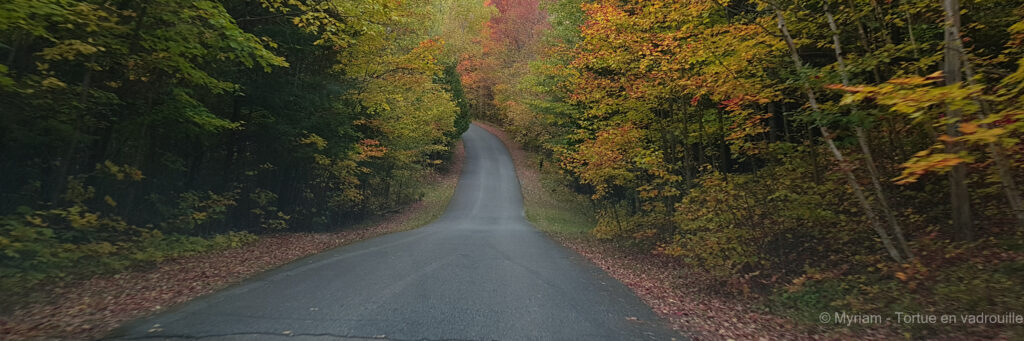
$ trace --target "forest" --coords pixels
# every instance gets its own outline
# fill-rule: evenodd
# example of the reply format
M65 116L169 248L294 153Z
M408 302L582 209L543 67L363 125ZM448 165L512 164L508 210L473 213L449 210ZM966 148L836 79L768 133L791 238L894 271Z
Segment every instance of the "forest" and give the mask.
M238 246L274 233L333 231L420 201L428 176L448 167L458 139L474 120L494 123L534 156L538 169L555 180L547 190L568 192L594 223L581 235L630 254L658 256L705 276L716 294L757 302L758 309L813 325L823 311L889 314L893 312L1021 314L1024 292L1024 0L195 0L6 0L0 4L0 289L12 297L50 280L125 270L179 256ZM1020 325L935 326L898 326L907 337L935 336L952 330L982 338L1024 334Z
M4 301L44 280L120 270L184 254L239 245L264 234L286 231L322 231L350 225L419 199L422 177L446 165L453 145L469 124L468 109L455 68L460 56L479 50L471 43L492 11L478 3L452 0L421 1L359 0L102 1L86 0L17 0L0 2L0 175L0 289L6 292Z
M633 253L646 253L674 259L710 276L712 285L726 295L753 298L766 311L815 324L823 310L863 313L981 311L994 314L1014 312L1024 306L1024 215L1020 188L1024 164L1021 139L1024 126L1024 2L972 0L664 0L537 0L531 1L493 1L499 11L481 36L482 53L462 61L458 67L473 116L500 124L520 143L538 155L538 165L557 175L562 186L578 194L597 221L588 235ZM921 325L905 330L914 335L934 335L956 327ZM993 326L972 329L973 336L998 335Z

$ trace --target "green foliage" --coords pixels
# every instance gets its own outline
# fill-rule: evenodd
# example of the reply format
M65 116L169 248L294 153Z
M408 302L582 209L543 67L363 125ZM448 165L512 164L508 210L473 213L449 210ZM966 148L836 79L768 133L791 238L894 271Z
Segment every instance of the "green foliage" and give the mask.
M206 238L177 234L165 234L159 231L129 225L118 217L96 212L80 204L68 208L29 212L22 216L5 216L0 220L0 289L10 293L24 293L43 280L122 271L128 267L152 264L168 258L188 255L211 250L241 246L256 239L255 235L244 232L231 232Z
M843 311L855 314L881 314L888 316L895 312L942 314L966 312L984 312L988 314L1005 314L1014 312L1023 304L1021 286L1024 281L1019 274L1023 267L1018 250L1013 250L1013 246L993 240L984 240L969 244L951 243L933 238L926 238L917 247L920 257L911 263L889 268L883 266L863 275L854 268L865 265L854 262L826 271L812 271L773 293L768 300L768 307L775 311L809 324L817 324L820 312ZM903 325L910 333L922 336L937 335L944 330L929 324Z
M238 192L230 192L217 195L210 192L203 193L187 192L180 195L176 201L178 206L174 212L168 214L169 218L161 224L161 231L191 233L204 224L217 224L225 218L229 209L237 205Z
M256 232L333 229L386 212L422 197L420 182L446 163L458 136L468 128L468 111L460 80L453 69L460 56L477 51L471 40L491 11L478 2L459 0L400 2L380 0L149 1L17 0L0 3L0 155L0 202L3 287L14 286L19 279L37 280L93 271L112 271L165 258L244 243Z
M819 315L823 312L847 311L851 313L856 313L841 303L857 292L858 283L851 278L835 279L818 280L805 284L798 290L791 291L782 290L771 297L769 306L776 312L806 323L820 322Z
M307 228L319 228L392 209L416 197L415 187L394 182L415 181L443 160L453 142L469 125L461 83L453 69L457 56L473 51L466 26L451 26L448 16L476 17L474 25L481 25L488 12L481 4L459 1L396 3L376 0L344 1L178 1L103 3L84 1L18 1L5 3L0 32L3 36L2 90L4 171L2 208L5 213L18 206L63 207L68 201L60 197L71 178L106 160L143 170L148 176L132 184L99 181L91 184L121 204L113 210L132 223L187 233L207 233L243 229L279 230L294 224ZM371 143L375 153L364 152Z
M450 64L444 68L440 83L446 86L451 94L453 100L458 108L452 130L447 137L450 141L454 141L469 128L472 119L470 115L470 110L469 103L467 98L459 75L454 64Z
M736 280L737 289L747 291L778 286L780 278L790 278L800 275L807 267L816 267L827 262L822 256L854 245L871 248L870 237L857 228L858 214L843 202L843 189L836 179L816 184L798 154L782 154L780 164L771 165L751 174L730 175L727 180L722 173L712 173L702 178L698 187L686 195L677 206L675 217L675 229L668 242L661 245L658 252L680 257L697 267L703 268L724 281Z

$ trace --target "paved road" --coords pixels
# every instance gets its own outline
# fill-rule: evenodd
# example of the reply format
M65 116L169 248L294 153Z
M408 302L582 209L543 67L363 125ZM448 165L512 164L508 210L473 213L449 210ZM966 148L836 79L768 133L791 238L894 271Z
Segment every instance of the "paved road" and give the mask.
M415 230L383 236L333 250L296 262L212 295L200 298L163 314L129 324L112 335L127 339L151 338L274 339L353 339L384 338L392 340L667 340L681 337L663 327L656 315L624 286L573 252L548 239L524 219L520 188L509 153L499 139L475 125L463 135L467 159L452 202L438 221Z

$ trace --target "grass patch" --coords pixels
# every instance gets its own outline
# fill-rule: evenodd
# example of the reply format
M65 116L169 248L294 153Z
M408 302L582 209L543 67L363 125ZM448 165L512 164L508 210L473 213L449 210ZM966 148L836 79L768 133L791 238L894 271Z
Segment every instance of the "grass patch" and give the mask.
M399 224L398 231L410 230L430 223L439 218L445 212L447 205L454 194L455 184L442 183L436 186L431 186L425 189L422 201L423 208Z
M421 200L415 209L409 210L413 212L403 219L399 219L396 231L404 231L414 229L430 223L441 217L445 211L455 192L459 175L459 170L452 170L453 174L444 175L443 181L428 183L424 186Z
M596 220L589 202L582 196L570 191L559 174L549 167L539 170L539 177L532 177L533 184L523 184L523 187L534 187L531 194L524 196L525 213L528 220L543 231L560 235L581 237L588 236L590 231L596 226ZM531 163L536 164L537 157L527 152L527 156L531 158ZM532 168L535 172L538 168Z

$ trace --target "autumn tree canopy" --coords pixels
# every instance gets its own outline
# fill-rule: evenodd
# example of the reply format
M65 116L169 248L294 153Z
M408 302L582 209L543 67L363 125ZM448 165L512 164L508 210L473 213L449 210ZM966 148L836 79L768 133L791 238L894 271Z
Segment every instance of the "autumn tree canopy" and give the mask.
M975 291L1024 285L1020 272L999 270L1020 265L1024 210L1019 185L1022 180L1020 94L1024 57L1020 48L1024 3L979 1L852 1L716 0L658 1L549 0L539 4L549 19L541 38L521 52L496 52L464 65L486 65L491 69L465 67L462 76L477 87L468 95L480 110L474 114L502 123L521 143L534 149L547 164L557 164L564 184L589 200L598 221L591 234L642 251L676 258L716 276L735 291L770 298L779 310L796 315L816 311L896 311L909 301L917 309L964 309L975 306L1002 312L1020 304L1019 290L988 300L967 293L960 279L970 278ZM498 18L531 16L499 6L499 16L489 22L491 32L530 32ZM484 45L504 46L504 35L483 34ZM516 66L529 66L527 71L509 72Z

